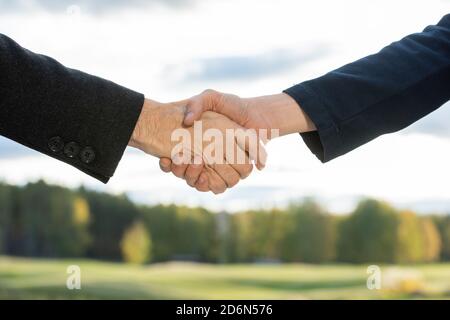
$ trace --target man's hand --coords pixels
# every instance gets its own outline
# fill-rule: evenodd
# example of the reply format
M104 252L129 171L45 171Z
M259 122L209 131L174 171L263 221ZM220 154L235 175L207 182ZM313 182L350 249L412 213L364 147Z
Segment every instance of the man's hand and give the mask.
M262 129L266 130L266 137L269 139L274 138L273 132L277 132L276 136L283 136L291 133L313 131L317 129L309 118L295 101L291 97L284 93L266 96L251 98L241 98L236 95L223 93L209 89L202 93L188 100L184 122L185 125L189 126L193 125L194 121L198 120L205 111L213 111L224 115L243 127L250 129L255 129L259 133ZM194 180L196 182L195 187L204 187L204 183L203 179L197 181L198 177L202 177L199 169L195 170L189 166L184 168L172 163L169 158L161 158L160 163L161 169L165 172L172 172L178 177L185 178L191 186ZM262 169L265 165L260 161L256 163L258 169Z
M244 127L260 130L265 129L270 133L271 130L279 130L279 135L281 136L293 133L312 131L316 130L315 126L306 114L302 110L298 104L288 95L283 93L265 96L249 98L241 98L236 95L224 93L209 89L202 93L189 99L187 106L184 124L188 126L192 125L194 121L200 118L202 113L209 110L222 114Z
M230 139L225 140L227 136L226 131L237 132L243 129L234 122L222 115L212 112L205 112L200 118L202 127L200 132L195 132L195 127L183 128L183 122L187 101L164 104L146 99L140 116L128 145L138 148L147 153L160 158L165 158L171 162L177 163L177 167L185 167L183 177L191 175L193 171L196 176L195 181L188 181L192 186L198 181L197 189L201 191L211 191L217 194L225 191L227 187L233 187L239 180L248 176L252 170L252 164L246 153L246 146L240 140L238 136L234 136ZM216 132L214 143L208 143L204 141L204 134L213 128ZM239 152L244 156L239 163L229 158L235 152ZM174 138L174 132L189 137L182 144ZM200 137L195 138L195 135L200 133ZM234 152L226 152L232 148ZM225 150L219 150L221 146ZM176 176L180 173L175 171Z

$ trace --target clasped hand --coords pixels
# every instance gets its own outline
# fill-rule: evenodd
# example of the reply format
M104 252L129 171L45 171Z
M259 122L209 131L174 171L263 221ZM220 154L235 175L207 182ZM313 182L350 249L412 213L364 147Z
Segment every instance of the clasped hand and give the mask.
M204 192L209 191L218 194L233 186L250 175L254 165L260 170L265 166L267 155L263 144L273 138L295 132L314 131L314 126L292 98L284 94L251 98L241 98L235 95L221 93L213 90L207 90L202 93L189 99L171 103L161 103L146 99L140 116L130 141L130 146L136 147L147 153L160 158L160 167L165 172L171 172L176 176L185 180L188 185Z

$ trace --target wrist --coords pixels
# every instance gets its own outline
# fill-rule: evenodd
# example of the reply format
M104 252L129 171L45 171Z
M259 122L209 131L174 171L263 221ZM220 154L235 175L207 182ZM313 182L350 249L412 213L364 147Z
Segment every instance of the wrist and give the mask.
M185 111L186 100L172 103L160 103L146 98L142 110L129 143L130 146L137 148L147 153L156 157L170 157L173 144L171 140L171 136L175 129L181 128Z
M285 116L283 120L287 125L286 128L287 134L294 133L302 133L316 130L315 125L310 118L304 111L300 105L289 95L285 93L279 93L280 96L284 103L286 107L284 110L285 112Z
M316 130L315 125L294 99L284 93L252 98L247 98L249 111L253 117L259 116L269 130L279 130L279 136L282 136L294 133L299 133Z
M159 114L158 109L158 103L149 99L145 99L140 115L133 131L132 135L128 144L130 146L151 154L154 152L155 147L155 143L154 138L157 131L157 126L159 122L157 118Z

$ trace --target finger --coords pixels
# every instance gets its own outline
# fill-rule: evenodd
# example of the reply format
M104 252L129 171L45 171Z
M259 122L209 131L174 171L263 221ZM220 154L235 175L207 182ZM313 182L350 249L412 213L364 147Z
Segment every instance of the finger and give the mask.
M186 170L188 166L187 164L182 164L178 165L174 163L172 163L171 169L173 174L177 177L183 179L184 179Z
M186 181L189 186L194 187L203 169L203 163L201 157L197 156L195 156L194 161L192 164L188 165L188 166L185 173L185 177Z
M233 164L231 165L235 171L239 174L240 178L240 179L244 179L248 177L251 173L253 169L253 165L249 162L250 163L240 164Z
M236 148L230 148L234 154L230 154L227 147L227 152L225 152L225 158L226 162L232 166L234 170L238 173L241 179L245 179L249 176L253 169L253 165L246 151L237 146Z
M205 192L210 191L209 186L209 181L208 174L206 169L203 169L203 170L195 185L195 187L198 191Z
M222 179L225 183L227 188L230 188L234 186L238 183L240 179L240 175L239 174L231 165L227 164L215 164L211 165L211 167Z
M192 97L187 104L186 109L184 120L184 125L188 126L192 126L194 122L195 121L200 119L203 112L209 110L207 105L203 104L203 100L200 94L199 96Z
M215 194L219 194L224 192L226 190L227 186L224 180L219 176L217 172L208 166L206 166L208 173L208 186L211 191Z
M171 172L171 168L172 162L170 158L161 158L159 162L160 167L162 171L167 173L170 172Z
M254 161L258 169L261 170L264 168L267 160L267 153L264 146L257 136L255 129L249 129L245 130L236 130L235 138L237 143L240 148L248 153L250 160Z
M216 91L211 89L207 89L200 94L191 98L187 103L184 121L184 125L188 126L192 126L195 121L200 119L203 112L213 110L217 107L218 97L221 95Z
M258 156L256 164L256 166L258 170L262 170L265 168L267 160L268 155L264 145L261 141L262 140L258 140Z

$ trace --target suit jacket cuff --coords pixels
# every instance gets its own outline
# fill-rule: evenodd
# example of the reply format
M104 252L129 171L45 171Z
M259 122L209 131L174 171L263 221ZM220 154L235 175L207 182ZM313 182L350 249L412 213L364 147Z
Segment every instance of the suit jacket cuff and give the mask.
M77 125L77 129L71 128L64 132L55 131L48 137L49 141L55 137L59 138L65 146L57 152L52 151L51 143L46 153L55 158L71 165L106 184L114 173L121 159L131 137L140 114L144 101L144 95L125 88L109 81L98 78L95 82L97 87L96 93L91 102L92 113L83 115L81 126ZM67 146L72 142L79 146L78 155L74 157L68 157ZM82 154L88 150L95 157L90 161ZM71 123L66 123L69 128Z
M300 134L305 143L310 150L320 161L325 162L332 160L342 154L342 143L338 127L327 107L321 100L319 96L312 90L314 89L308 87L307 83L301 83L282 91L294 99L305 113L308 115L317 128L317 131L301 133Z

